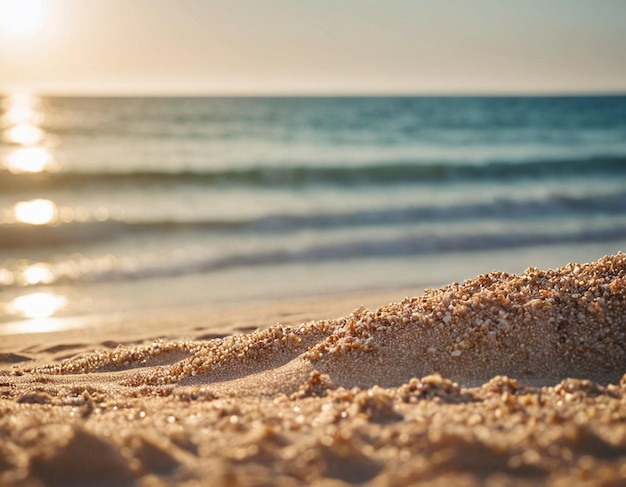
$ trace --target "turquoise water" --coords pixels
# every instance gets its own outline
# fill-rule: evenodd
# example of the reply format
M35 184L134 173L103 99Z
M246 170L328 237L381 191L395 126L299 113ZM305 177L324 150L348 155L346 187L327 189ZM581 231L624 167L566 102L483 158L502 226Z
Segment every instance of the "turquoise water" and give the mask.
M372 289L436 285L496 269L519 272L530 264L550 268L573 260L588 261L626 248L626 97L460 98L44 98L8 95L1 100L0 198L0 322L48 316L69 316L169 306L211 305L244 300Z

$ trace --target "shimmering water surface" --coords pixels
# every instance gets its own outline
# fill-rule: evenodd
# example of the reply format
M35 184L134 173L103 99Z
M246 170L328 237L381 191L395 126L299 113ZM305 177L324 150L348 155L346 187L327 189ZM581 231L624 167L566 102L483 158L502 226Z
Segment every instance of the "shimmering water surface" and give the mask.
M56 98L17 94L0 98L0 323L170 306L215 305L227 302L357 290L432 285L468 278L493 269L519 272L529 265L555 267L573 260L588 261L626 248L626 97L446 98Z

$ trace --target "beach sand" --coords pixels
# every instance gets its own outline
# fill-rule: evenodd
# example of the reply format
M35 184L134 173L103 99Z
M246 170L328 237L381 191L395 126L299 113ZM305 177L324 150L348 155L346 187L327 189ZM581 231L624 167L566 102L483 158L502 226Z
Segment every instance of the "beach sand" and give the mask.
M0 336L0 485L139 485L417 485L421 484L462 485L623 485L626 480L626 254L617 254L590 264L571 264L560 269L543 271L531 268L520 276L495 272L402 299L403 294L392 292L255 304L213 311L191 310L105 320L86 329L70 328L47 334Z

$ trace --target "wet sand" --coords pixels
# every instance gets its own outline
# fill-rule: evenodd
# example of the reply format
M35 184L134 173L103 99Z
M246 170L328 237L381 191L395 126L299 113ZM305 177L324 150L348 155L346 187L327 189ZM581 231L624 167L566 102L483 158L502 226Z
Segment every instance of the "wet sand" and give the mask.
M449 485L522 485L615 484L626 479L626 254L617 254L591 264L572 264L556 270L529 269L521 276L493 272L384 305L383 295L355 296L249 306L246 313L226 309L205 318L212 326L201 326L197 314L178 313L151 318L137 331L123 335L123 327L94 327L90 340L76 341L80 334L74 330L29 336L20 347L18 336L5 336L0 357L0 485L414 485L422 483ZM354 311L342 311L350 300Z

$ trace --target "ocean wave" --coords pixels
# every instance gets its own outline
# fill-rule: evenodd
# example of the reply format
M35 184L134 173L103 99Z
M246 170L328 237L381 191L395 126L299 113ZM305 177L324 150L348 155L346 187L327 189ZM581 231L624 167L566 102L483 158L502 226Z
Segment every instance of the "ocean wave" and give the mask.
M303 214L273 214L245 220L234 219L133 221L116 220L112 218L104 221L91 220L49 225L5 224L0 226L0 249L54 247L144 236L156 238L178 234L219 233L228 236L243 236L253 234L288 234L304 231L316 231L323 235L324 231L366 227L408 226L432 222L440 224L486 220L525 220L550 217L577 218L596 215L611 216L626 215L626 191L608 194L576 197L555 194L541 199L516 200L502 199L486 202L423 206L395 207L347 212Z
M565 244L582 244L626 240L626 225L601 228L566 232L528 231L481 234L439 235L415 235L392 239L381 237L353 239L346 242L313 244L290 249L278 244L271 248L250 252L232 252L215 256L197 255L187 255L184 259L161 260L142 263L134 259L130 260L103 258L103 265L80 256L79 261L61 261L46 265L48 269L45 284L73 284L81 282L108 282L140 280L216 272L236 268L270 266L304 263L308 264L349 259L400 258L421 255L431 255L455 252L470 252ZM25 285L20 276L26 263L21 261L15 266L1 267L4 287Z
M243 169L163 171L111 171L93 172L63 171L34 174L14 174L6 170L0 172L0 189L4 194L47 189L69 189L73 188L110 190L121 185L144 189L151 186L196 185L211 187L228 186L274 187L297 186L334 185L344 186L412 184L464 181L477 181L520 180L536 178L551 178L569 176L626 176L626 157L598 157L558 160L499 161L480 163L468 163L444 161L431 163L417 162L413 164L388 161L365 165L251 167Z

